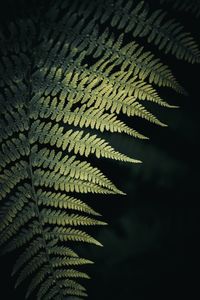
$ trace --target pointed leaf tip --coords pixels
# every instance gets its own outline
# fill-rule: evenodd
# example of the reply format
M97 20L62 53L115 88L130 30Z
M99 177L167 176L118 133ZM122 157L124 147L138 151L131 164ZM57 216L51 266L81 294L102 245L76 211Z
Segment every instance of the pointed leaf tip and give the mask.
M143 162L140 160L132 159L131 161L132 163L141 164Z

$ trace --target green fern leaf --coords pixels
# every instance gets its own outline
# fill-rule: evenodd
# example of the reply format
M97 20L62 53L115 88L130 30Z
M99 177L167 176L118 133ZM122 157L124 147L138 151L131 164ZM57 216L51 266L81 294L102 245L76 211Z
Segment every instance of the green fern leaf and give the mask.
M62 208L66 209L70 209L79 211L94 215L95 216L100 216L100 214L95 211L90 207L86 204L80 200L73 197L67 196L65 194L57 193L45 192L40 189L37 193L38 197L38 201L39 205L43 205L53 207L62 209Z
M25 264L41 250L44 246L42 242L42 239L38 238L35 241L31 242L29 247L23 252L17 260L13 268L13 270L12 275L13 275L21 269L24 264Z
M192 63L200 61L200 52L191 34L186 32L180 22L168 18L167 12L157 9L153 11L145 1L134 2L130 0L104 1L97 0L95 4L90 0L80 1L59 0L54 2L44 11L38 2L37 12L29 15L29 9L24 2L26 9L12 21L6 21L5 28L0 34L0 168L0 243L3 254L22 247L13 269L13 274L17 277L16 286L22 283L28 276L31 280L26 293L26 298L34 293L37 300L63 300L71 296L76 299L87 296L86 289L78 283L78 279L89 279L88 275L75 269L82 265L93 263L88 259L80 257L72 248L75 243L84 243L102 246L100 242L79 227L86 226L106 225L107 223L99 220L100 214L81 199L82 193L103 194L125 194L95 165L98 158L107 158L122 162L141 163L141 161L133 158L115 149L104 137L104 132L124 134L141 139L148 139L143 134L126 124L127 116L132 119L139 118L160 126L167 126L146 108L147 101L168 108L178 107L163 99L160 92L160 87L168 87L180 93L187 94L163 60L158 57L143 44L144 38L166 54L170 53L178 58ZM198 7L194 7L193 2L186 1L179 9L198 14ZM94 162L89 162L91 154L95 157ZM177 0L174 7L181 3Z
M64 212L60 210L52 211L54 210L47 209L43 209L41 212L41 216L43 224L44 223L62 225L75 225L73 226L82 225L87 225L85 226L94 225L106 225L106 223L101 221L84 216L81 216L73 214L69 215Z
M73 241L84 242L94 244L100 246L102 246L103 245L94 239L94 238L82 231L75 229L69 227L67 228L60 226L59 227L55 227L50 233L49 231L45 233L46 239L53 239L57 238L61 241Z
M47 260L43 252L42 254L35 256L30 263L25 266L19 275L17 280L16 283L15 287L16 287L20 284L26 279L26 277L30 275L37 270L43 265L47 262Z

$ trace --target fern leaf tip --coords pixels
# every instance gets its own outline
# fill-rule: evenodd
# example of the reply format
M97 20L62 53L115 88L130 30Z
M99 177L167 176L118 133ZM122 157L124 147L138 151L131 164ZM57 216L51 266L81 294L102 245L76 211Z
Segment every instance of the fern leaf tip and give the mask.
M142 161L140 160L133 160L133 163L140 164L142 164Z
M98 225L102 225L105 226L109 224L106 222L104 222L100 221L102 222L99 221Z
M168 127L168 125L164 123L160 122L159 125L164 128L164 127Z
M124 196L128 195L124 192L122 191L121 190L120 195Z
M102 243L96 240L95 241L95 245L100 247L104 247Z
M137 160L132 158L130 158L129 162L132 163L137 164L141 164L143 162L141 160Z
M176 109L180 108L180 106L174 105L168 105L167 108L172 109Z
M117 188L115 188L115 193L121 195L126 195L124 192Z
M151 138L144 136L143 140L149 140Z

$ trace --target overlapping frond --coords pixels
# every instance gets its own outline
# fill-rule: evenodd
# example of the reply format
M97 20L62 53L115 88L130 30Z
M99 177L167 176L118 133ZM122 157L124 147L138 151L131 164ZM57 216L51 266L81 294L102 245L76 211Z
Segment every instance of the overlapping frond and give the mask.
M146 79L151 83L171 87L180 92L185 92L183 88L178 83L169 68L165 65L149 51L143 51L144 48L133 42L128 43L127 45L123 45L124 35L120 35L118 39L106 29L103 33L100 33L97 26L95 28L94 24L96 19L91 15L92 20L88 23L84 18L84 13L81 19L77 13L72 14L71 11L66 11L66 18L57 21L56 31L52 30L50 42L47 39L46 44L47 51L52 45L52 40L59 38L59 40L52 50L51 54L48 58L54 66L65 66L64 70L68 67L72 67L72 60L74 66L80 70L80 64L86 54L91 55L95 58L101 57L103 54L110 62L115 61L115 66L121 64L123 70L129 65L133 76L137 75L139 79L144 81ZM67 34L67 40L71 42L69 47L69 42L64 44L62 50L58 52L57 50L60 46L63 35L61 34L63 26L69 28ZM95 70L93 65L92 71L104 78L108 75L109 67L105 71L101 69ZM91 68L87 69L83 66L81 66L82 71L87 71L87 73L91 73ZM68 57L64 58L63 54L67 54L71 46L71 50ZM43 70L48 70L46 63L48 62L40 61L47 67ZM77 53L82 54L76 59L74 59Z
M185 12L190 13L196 17L197 18L199 18L200 16L200 1L198 0L175 0L177 1L171 0L160 0L160 3L163 4L168 4L176 10L182 11Z
M0 32L0 141L1 145L0 158L0 198L1 202L0 221L0 244L3 254L21 247L21 254L17 259L13 269L13 275L17 275L16 286L20 285L27 277L31 278L26 297L35 292L37 300L64 300L66 296L83 297L87 296L85 288L77 282L79 278L88 279L88 275L77 270L79 266L92 263L89 259L80 257L73 248L74 243L85 243L100 246L103 245L83 229L88 226L105 225L107 223L99 220L100 215L79 197L76 193L123 194L99 168L88 161L90 155L95 158L107 158L123 162L138 163L142 162L115 149L102 135L106 131L113 133L124 133L139 139L148 139L126 123L126 117L136 117L161 126L167 126L145 107L147 101L165 107L172 108L177 106L167 103L159 94L158 87L169 87L178 92L185 93L168 66L138 42L129 38L145 37L167 53L171 53L190 62L199 62L199 51L193 39L176 20L167 20L167 15L159 9L154 12L143 2L136 4L132 1L119 0L115 3L111 1L72 1L55 1L44 14L37 13L32 17L26 16L8 24L7 34Z
M74 4L74 8L79 17L87 17L92 16L93 19L101 24L108 22L114 27L127 33L131 32L134 37L146 37L148 42L153 43L161 50L162 50L166 53L171 53L179 59L184 59L192 63L199 62L200 54L198 47L194 40L189 33L184 31L184 27L180 23L173 19L169 19L166 12L160 9L158 9L152 12L149 8L149 5L144 1L140 1L136 3L132 1L117 0L114 4L113 0L105 1L100 0L96 2L88 1L84 1L80 6L80 1L76 0ZM69 0L68 3L60 4L61 8L69 7ZM97 4L99 4L96 10Z

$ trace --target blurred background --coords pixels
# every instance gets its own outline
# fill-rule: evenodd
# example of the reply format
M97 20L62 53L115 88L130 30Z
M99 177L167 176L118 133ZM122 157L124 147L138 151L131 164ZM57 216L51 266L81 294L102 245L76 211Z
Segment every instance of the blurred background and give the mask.
M198 298L199 292L199 220L200 156L199 133L200 128L199 115L200 111L199 98L199 66L193 65L178 61L170 56L164 56L159 52L159 57L169 64L176 77L188 92L189 96L179 95L167 89L160 90L160 94L172 104L179 105L180 109L163 109L153 105L148 107L164 122L168 124L168 128L161 128L136 119L124 119L127 123L149 137L148 141L140 141L124 135L113 134L108 137L112 144L117 149L135 158L142 160L143 164L137 165L125 164L104 160L95 162L114 183L128 195L125 196L98 196L88 195L84 197L89 204L100 212L109 226L92 230L91 231L104 246L102 249L92 246L77 245L77 250L82 256L94 260L96 264L82 269L87 270L92 279L84 284L88 287L89 300L154 299L191 299ZM14 291L14 279L10 275L15 258L13 254L9 256L0 258L1 294L7 295L1 299L24 299L24 285ZM197 38L199 22L192 17L180 13L179 17L187 29L192 31Z

